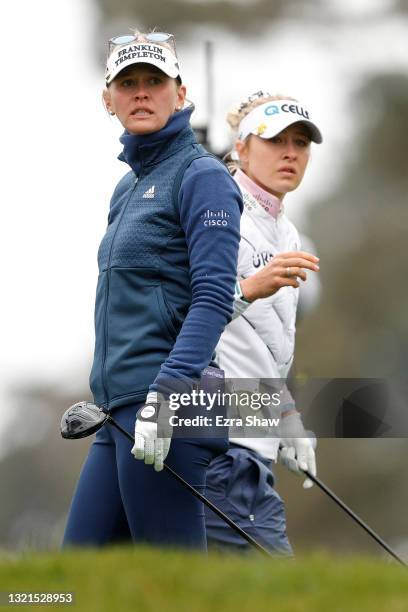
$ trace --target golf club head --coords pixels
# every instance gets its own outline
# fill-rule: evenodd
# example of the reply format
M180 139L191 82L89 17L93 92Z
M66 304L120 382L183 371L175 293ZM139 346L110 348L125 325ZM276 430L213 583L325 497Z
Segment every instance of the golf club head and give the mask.
M61 422L61 434L64 439L77 439L86 437L94 433L101 428L109 417L108 414L94 404L86 401L81 401L70 407L63 415Z

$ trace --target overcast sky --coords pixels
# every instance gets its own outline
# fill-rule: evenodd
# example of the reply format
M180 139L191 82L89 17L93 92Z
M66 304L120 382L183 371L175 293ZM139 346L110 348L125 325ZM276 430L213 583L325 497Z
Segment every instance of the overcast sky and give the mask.
M118 160L120 127L106 115L101 102L103 67L96 64L93 46L96 13L89 0L22 0L18 3L0 2L0 19L3 45L1 135L2 139L1 222L2 277L0 383L0 406L6 406L7 388L20 382L49 380L64 387L87 379L93 347L93 303L97 277L96 252L105 227L110 196L116 182L127 168ZM215 111L212 123L212 140L217 147L227 147L229 137L224 118L228 108L260 88L297 97L309 106L324 135L324 145L315 146L309 171L300 189L285 200L288 215L301 224L311 199L333 189L341 173L345 155L352 144L353 130L359 119L354 116L352 94L361 81L362 75L379 70L407 69L408 60L408 29L406 19L357 19L372 14L388 3L375 0L342 0L341 11L356 16L356 23L335 31L283 22L257 41L245 42L221 31L214 31L211 36L215 44ZM190 98L197 104L196 123L206 117L204 80L204 40L209 37L209 29L197 29L196 44L188 47L178 40L183 76Z

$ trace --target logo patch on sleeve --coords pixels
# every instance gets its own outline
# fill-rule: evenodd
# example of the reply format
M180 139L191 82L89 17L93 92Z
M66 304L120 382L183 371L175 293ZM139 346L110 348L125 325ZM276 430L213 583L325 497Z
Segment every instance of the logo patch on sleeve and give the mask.
M218 211L210 211L209 209L199 218L203 220L203 225L206 227L224 227L228 226L228 220L230 216L227 212L223 211L222 209Z

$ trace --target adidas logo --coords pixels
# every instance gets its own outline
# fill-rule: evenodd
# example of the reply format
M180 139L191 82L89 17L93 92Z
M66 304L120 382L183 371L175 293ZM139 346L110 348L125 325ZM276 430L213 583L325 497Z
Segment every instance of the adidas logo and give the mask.
M155 192L155 187L154 185L147 189L146 191L143 195L142 197L145 198L154 198Z

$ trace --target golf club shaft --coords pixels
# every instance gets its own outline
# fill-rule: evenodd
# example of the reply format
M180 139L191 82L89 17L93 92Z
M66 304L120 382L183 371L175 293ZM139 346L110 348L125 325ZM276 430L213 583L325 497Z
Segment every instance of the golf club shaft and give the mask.
M165 463L164 464L163 469L171 474L182 485L187 489L205 505L209 508L223 520L243 538L255 548L264 555L272 558L272 554L241 528L231 519L225 514L207 498L204 496L185 480L181 476ZM107 422L116 428L130 440L134 443L134 436L122 427L109 415Z
M333 500L338 505L356 522L379 544L395 559L404 566L408 565L400 558L396 552L392 550L388 544L379 536L356 514L328 487L318 478L312 474L307 470L302 470L307 477L311 480Z

